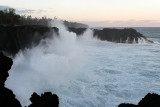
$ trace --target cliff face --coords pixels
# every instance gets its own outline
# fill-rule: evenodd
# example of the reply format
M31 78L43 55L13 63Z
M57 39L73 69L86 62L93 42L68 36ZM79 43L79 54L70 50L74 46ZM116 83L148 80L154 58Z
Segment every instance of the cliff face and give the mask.
M3 51L8 53L12 55L16 54L20 49L22 49L29 48L29 47L38 45L40 41L41 40L47 37L52 33L55 32L53 33L58 33L58 29L56 28L52 28L41 26L14 26L8 27L0 26L0 51Z
M4 84L9 74L8 75L8 70L10 70L13 63L12 59L9 58L5 56L1 53L0 54L0 107L21 107L21 105L19 101L15 98L15 96L12 91L5 87L4 88Z

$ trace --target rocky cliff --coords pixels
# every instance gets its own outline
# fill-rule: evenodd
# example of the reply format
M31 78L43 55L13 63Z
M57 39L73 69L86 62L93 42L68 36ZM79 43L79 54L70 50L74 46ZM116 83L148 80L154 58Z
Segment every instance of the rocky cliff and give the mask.
M43 26L30 26L26 25L28 26L10 26L8 27L0 26L0 51L2 51L12 55L14 55L21 49L30 48L30 47L38 45L40 41L41 40L45 38L50 36L53 32L56 33L58 33L58 28L51 28Z
M0 26L0 51L4 52L7 54L12 55L14 56L19 50L23 50L23 49L32 47L38 45L41 40L50 37L54 33L56 33L57 36L59 32L59 29L54 27L50 27L35 25L25 25L23 26L10 26L8 27ZM149 40L144 36L135 30L133 29L110 29L106 28L101 30L95 29L91 29L93 32L93 36L99 38L100 40L104 40L112 42L121 43L131 43L146 42L151 43L153 42ZM68 28L68 31L76 33L78 35L80 35L84 33L86 29L87 28Z
M5 56L1 53L0 54L0 107L21 107L21 105L19 101L15 98L15 96L12 91L5 87L4 84L8 76L9 76L8 71L9 70L10 70L13 63L12 59L9 58Z

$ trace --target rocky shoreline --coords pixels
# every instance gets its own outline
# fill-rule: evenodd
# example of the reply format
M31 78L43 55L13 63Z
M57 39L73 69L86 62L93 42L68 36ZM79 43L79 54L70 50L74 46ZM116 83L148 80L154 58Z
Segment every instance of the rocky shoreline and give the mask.
M14 26L9 26L7 27L0 25L0 51L13 56L20 50L24 50L26 48L30 48L35 46L39 44L42 39L48 38L55 34L54 36L59 35L59 29L55 27L49 27L37 25L32 25ZM98 38L103 41L108 41L118 43L138 43L140 39L143 42L153 43L144 36L135 30L133 29L110 29L106 28L101 30L95 29L91 29L93 32L93 36ZM88 28L68 28L68 31L73 32L77 34L77 36L79 36L84 33L87 29Z
M13 56L21 50L25 49L26 48L30 48L39 44L41 40L46 38L50 38L53 33L56 36L60 35L59 34L59 29L54 27L48 27L36 25L37 26L9 26L11 27L0 26L0 55L0 106L11 107L9 106L21 107L20 103L16 98L12 91L5 87L5 82L8 76L9 76L8 71L10 70L13 63L12 59L3 55L1 52L5 53L7 55L11 55ZM120 43L138 43L138 40L143 38L146 42L151 43L153 42L149 40L147 40L147 38L133 29L106 29L106 28L101 30L93 29L92 28L93 34L93 36L98 38L101 40L106 40L111 42ZM44 107L50 107L50 106L54 107L58 107L59 105L59 100L57 95L50 92L45 92L40 95L42 96L39 96L36 92L34 93L33 93L30 99L32 103L29 107L35 107L39 106ZM137 105L123 103L118 105L118 107L160 107L160 95L156 94L152 94L148 93ZM78 37L79 36L85 32L86 28L68 28L68 31L76 33Z
M9 76L8 71L10 70L13 63L12 59L3 55L4 54L0 53L0 107L22 107L20 103L16 98L12 91L12 90L9 89L5 87L5 82L8 76ZM33 93L30 99L30 101L33 103L28 106L30 107L58 107L59 105L59 100L57 95L55 94L50 93L52 92L43 92L45 93L40 95L42 96L40 96L35 93Z

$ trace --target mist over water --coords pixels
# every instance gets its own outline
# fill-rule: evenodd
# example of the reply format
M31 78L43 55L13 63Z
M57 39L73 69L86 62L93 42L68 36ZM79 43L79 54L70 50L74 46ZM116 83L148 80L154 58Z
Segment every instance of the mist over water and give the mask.
M160 51L159 44L149 44L145 43L141 44L125 44L115 43L100 41L93 37L93 32L88 29L81 37L77 37L75 33L69 32L66 29L60 21L54 21L49 25L60 28L59 35L61 36L56 36L56 34L53 34L53 38L49 38L41 41L41 43L36 47L23 51L19 52L15 58L13 59L14 63L11 70L9 72L9 76L5 84L8 88L12 90L16 96L23 106L31 104L30 103L29 99L34 91L40 94L44 92L49 91L58 95L60 102L60 107L117 107L118 104L125 102L137 104L139 100L143 97L149 92L154 92L160 94L160 59Z
M83 66L87 64L88 63L85 54L84 50L85 46L84 46L82 41L84 40L83 37L79 38L77 38L76 34L71 32L66 31L66 29L62 22L57 20L58 21L51 22L51 27L58 27L59 29L59 36L53 33L53 37L41 41L41 42L38 46L31 49L27 49L24 51L19 52L16 56L14 60L13 58L14 63L11 70L10 69L9 75L10 75L6 82L6 87L7 87L13 90L20 102L24 105L28 105L29 103L29 97L30 99L32 93L34 92L38 92L40 94L46 91L50 91L54 93L55 93L62 88L59 87L66 87L66 89L69 85L69 82L77 77L80 72L85 71ZM91 40L92 32L88 30L86 32L88 36L84 37L88 39L90 38ZM86 35L85 32L84 35Z

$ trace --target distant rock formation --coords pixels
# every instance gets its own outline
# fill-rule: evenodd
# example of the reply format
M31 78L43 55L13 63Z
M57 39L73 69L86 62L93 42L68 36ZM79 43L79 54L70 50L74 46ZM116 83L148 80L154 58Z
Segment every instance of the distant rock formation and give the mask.
M140 33L136 31L137 30L131 28L123 29L113 29L105 28L102 30L98 30L94 29L94 36L98 37L100 40L105 40L118 43L132 43L147 42L152 43L152 41L147 40L147 38Z
M144 36L138 32L134 29L129 28L125 29L117 29L105 28L101 30L96 29L92 29L93 31L93 36L99 38L99 39L104 41L106 40L111 42L120 43L135 43L144 42L153 43L153 42L149 40ZM86 28L68 28L69 31L72 32L76 33L77 35L81 35L85 32Z
M127 104L123 103L118 106L119 107L160 107L160 95L156 94L152 93L154 94L148 93L138 104L138 105L131 104Z
M21 107L21 105L19 101L15 98L15 96L12 91L5 87L4 88L4 84L8 76L9 76L8 71L9 70L11 69L12 63L13 65L12 59L9 58L5 56L1 53L0 54L0 107Z
M40 94L42 95L40 96L35 93L33 93L31 98L30 99L32 103L32 104L27 107L58 107L59 105L59 100L57 95L55 94L50 93L52 92L45 92L44 94Z

